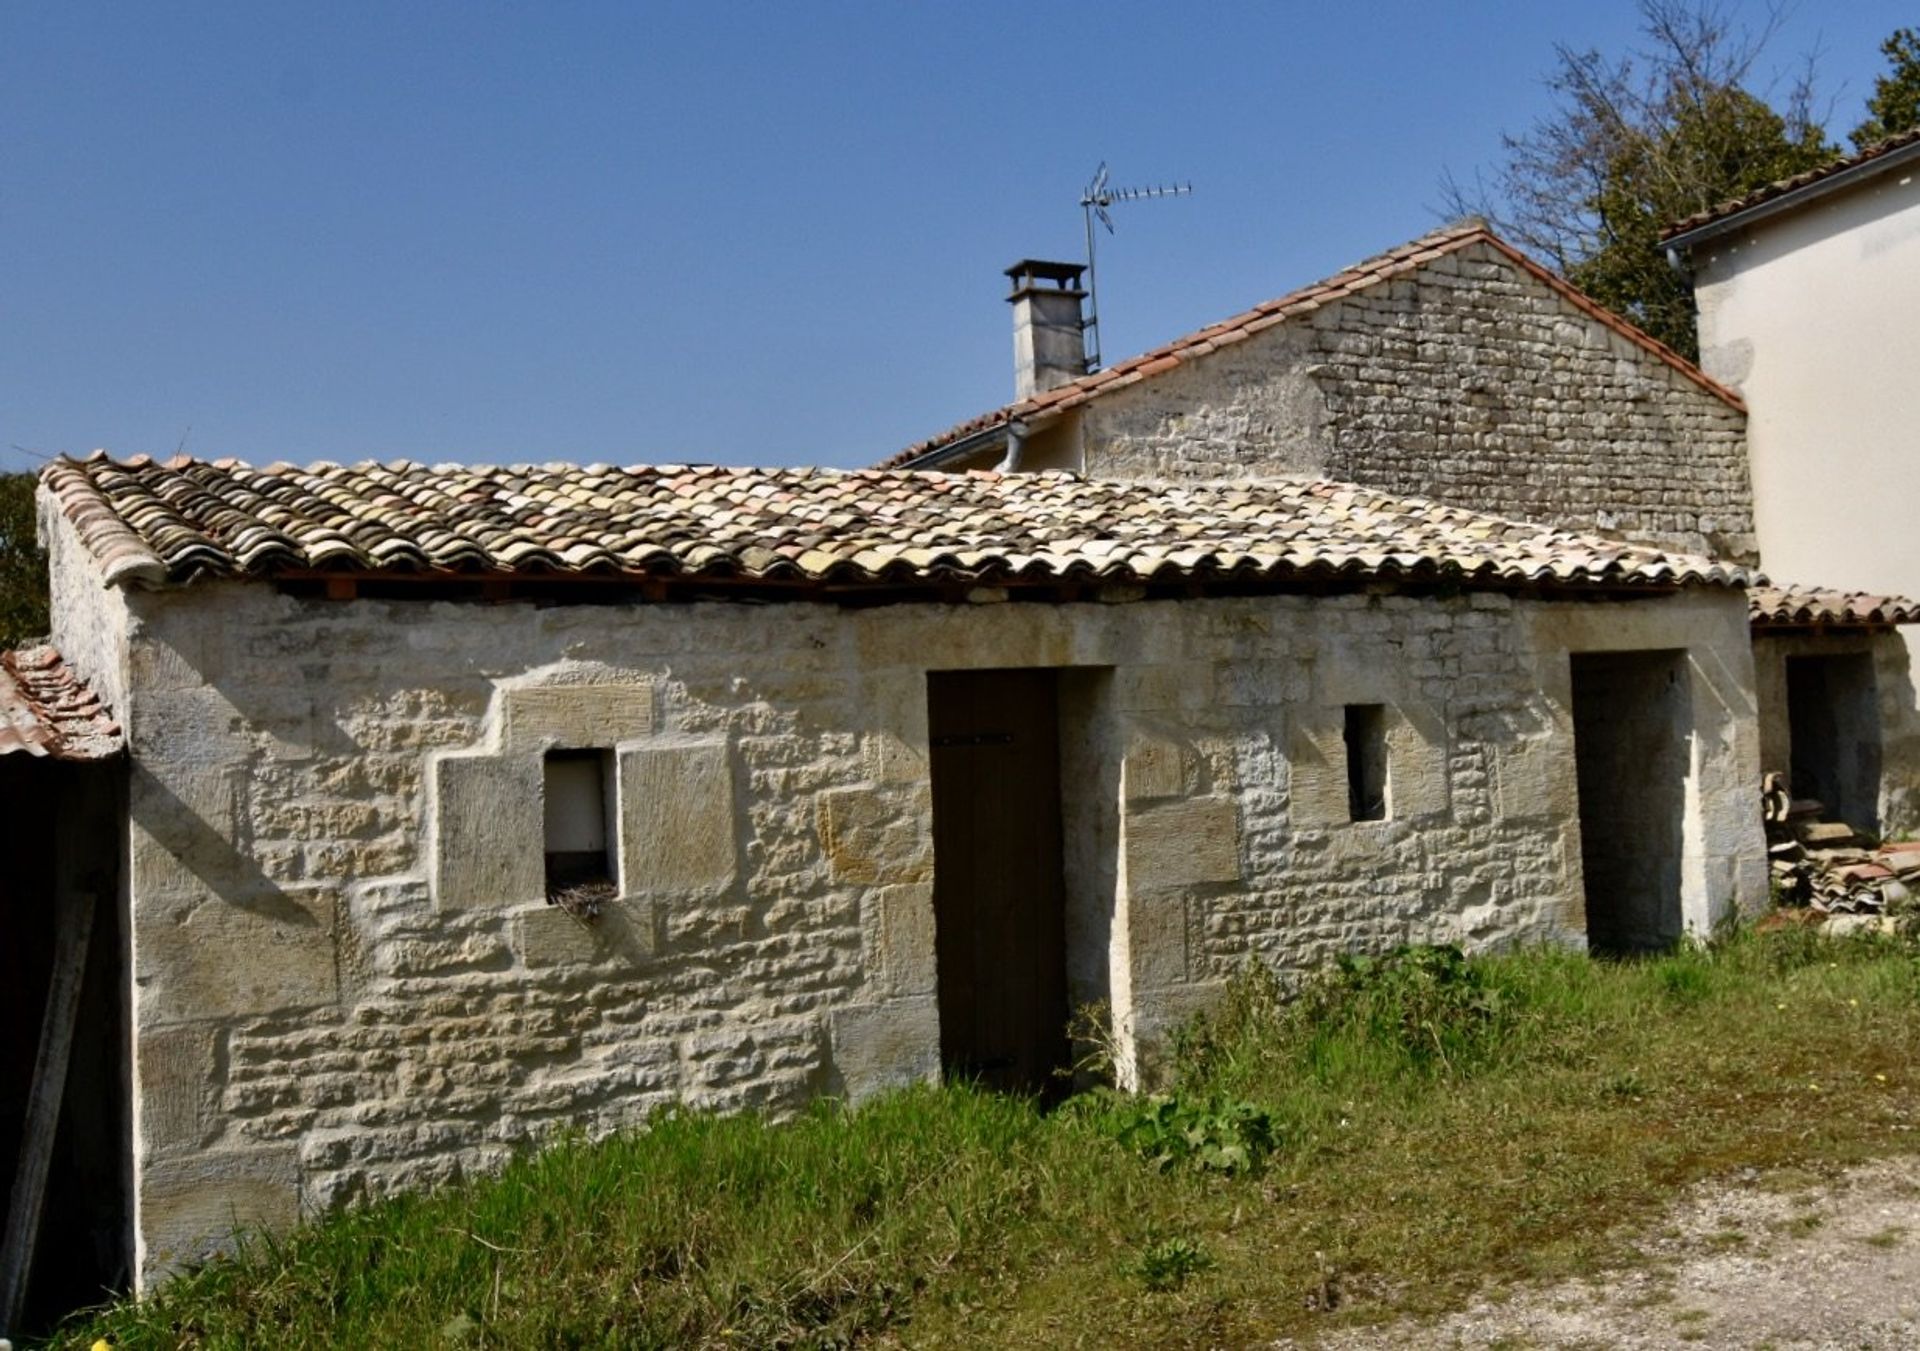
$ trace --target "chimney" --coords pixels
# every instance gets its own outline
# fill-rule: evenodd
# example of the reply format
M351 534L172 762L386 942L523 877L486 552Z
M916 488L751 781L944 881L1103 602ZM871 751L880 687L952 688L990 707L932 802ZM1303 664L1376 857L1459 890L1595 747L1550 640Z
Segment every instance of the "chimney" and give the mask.
M1013 285L1008 300L1014 307L1014 350L1017 400L1066 384L1087 373L1082 302L1086 294L1079 286L1083 265L1028 259L1005 270Z

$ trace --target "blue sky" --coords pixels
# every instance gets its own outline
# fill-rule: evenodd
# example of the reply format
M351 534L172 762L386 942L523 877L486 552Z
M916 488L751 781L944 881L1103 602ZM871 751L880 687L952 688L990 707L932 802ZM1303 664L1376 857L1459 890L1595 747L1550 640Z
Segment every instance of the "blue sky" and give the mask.
M1492 163L1501 135L1542 113L1553 42L1623 49L1636 17L1627 0L1582 4L804 4L423 3L197 4L0 0L0 467L31 467L46 452L172 453L269 459L581 460L851 465L868 462L1011 395L1011 354L1002 268L1019 257L1081 255L1080 187L1103 158L1119 183L1191 179L1192 199L1118 208L1119 234L1100 242L1104 349L1112 361L1296 286L1434 226L1441 174ZM1800 5L1769 50L1780 75L1815 48L1837 138L1856 122L1891 29L1920 20L1908 5Z

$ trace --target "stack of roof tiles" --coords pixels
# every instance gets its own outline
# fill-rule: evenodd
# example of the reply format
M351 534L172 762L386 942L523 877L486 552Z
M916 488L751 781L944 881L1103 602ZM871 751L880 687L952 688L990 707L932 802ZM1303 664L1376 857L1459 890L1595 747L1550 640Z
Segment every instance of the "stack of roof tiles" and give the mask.
M1595 538L1336 483L1299 481L1173 484L1083 479L1074 475L592 466L425 466L412 463L252 467L233 461L116 461L98 455L49 465L42 481L112 583L154 585L211 577L266 576L315 571L533 576L652 576L858 586L924 582L1091 582L1407 578L1489 585L1665 587L1694 583L1743 587L1756 578L1738 565Z
M23 753L36 757L78 761L104 759L118 753L123 743L121 731L95 694L66 666L58 651L47 645L0 654L0 754Z

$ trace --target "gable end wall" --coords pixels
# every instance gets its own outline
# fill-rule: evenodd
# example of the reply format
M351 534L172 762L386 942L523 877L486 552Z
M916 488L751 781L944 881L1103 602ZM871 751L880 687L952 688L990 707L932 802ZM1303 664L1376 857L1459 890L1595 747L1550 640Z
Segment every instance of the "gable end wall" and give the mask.
M1284 475L1324 477L1672 548L1752 561L1756 549L1743 413L1587 315L1483 243L1435 259L1411 274L1384 282L1085 406L1086 473L1105 477L1207 479Z

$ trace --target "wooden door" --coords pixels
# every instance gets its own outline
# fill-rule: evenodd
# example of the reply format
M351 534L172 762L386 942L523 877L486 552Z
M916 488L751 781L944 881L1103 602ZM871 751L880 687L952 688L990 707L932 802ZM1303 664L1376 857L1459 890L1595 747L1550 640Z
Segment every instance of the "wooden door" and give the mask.
M1064 891L1062 856L1056 675L1049 669L929 673L929 704L935 857L936 950L943 1061L948 1074L1012 1092L1044 1092L1060 1086L1053 1073L1067 1058Z

